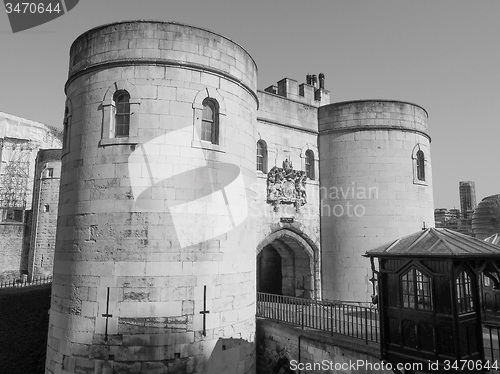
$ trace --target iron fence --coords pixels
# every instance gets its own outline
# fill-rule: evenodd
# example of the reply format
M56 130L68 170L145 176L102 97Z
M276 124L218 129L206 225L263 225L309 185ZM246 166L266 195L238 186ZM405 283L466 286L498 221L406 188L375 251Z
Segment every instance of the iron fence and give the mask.
M263 293L257 293L257 316L271 319L288 323L305 328L309 328L324 331L332 334L339 334L351 337L365 340L367 342L379 342L379 319L378 310L374 307L361 306L351 303L329 302L278 295Z
M0 289L5 288L25 287L50 283L52 282L52 276L47 276L43 277L39 277L29 281L27 279L21 280L23 279L14 279L9 281L3 282L0 283Z
M483 342L484 346L485 360L490 362L491 367L491 372L496 373L500 373L500 326L491 324L483 324Z

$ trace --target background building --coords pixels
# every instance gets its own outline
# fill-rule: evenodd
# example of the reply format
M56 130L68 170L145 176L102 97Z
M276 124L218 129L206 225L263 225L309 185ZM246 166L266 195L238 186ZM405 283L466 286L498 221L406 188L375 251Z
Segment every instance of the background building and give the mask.
M484 239L500 232L500 194L499 194L486 197L479 203L474 212L472 220L472 227L475 237L479 239Z
M462 218L468 219L472 219L473 212L476 207L476 202L475 183L472 181L464 181L459 183L459 188L460 202L461 212Z
M5 113L0 112L0 248L0 281L19 278L21 272L28 273L28 258L35 165L35 161L38 151L43 148L57 148L62 146L62 135L61 131L43 124Z
M465 234L470 236L474 236L473 229L473 214L476 207L475 182L470 181L459 182L459 193L461 209L445 209L441 208L434 211L435 225L436 228L445 228Z
M57 219L59 198L60 175L61 169L61 149L47 149L40 150L36 159L31 220L32 224L31 229L30 248L28 262L28 276L29 280L39 277L51 276L53 271L53 261L56 238Z

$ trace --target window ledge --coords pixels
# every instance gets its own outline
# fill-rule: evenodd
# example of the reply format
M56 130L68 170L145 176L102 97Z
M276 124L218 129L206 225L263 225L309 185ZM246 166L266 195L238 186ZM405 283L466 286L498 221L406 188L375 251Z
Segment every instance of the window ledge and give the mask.
M111 138L101 139L99 142L99 146L118 145L135 145L139 143L139 138L137 137L120 137L116 138Z
M219 152L225 153L225 147L221 145L211 143L207 141L197 141L193 140L190 145L194 148L198 148L216 151Z
M414 178L413 183L414 184L425 186L428 186L428 183L425 181Z
M12 220L5 220L0 222L0 225L9 225L20 226L24 224L23 222Z

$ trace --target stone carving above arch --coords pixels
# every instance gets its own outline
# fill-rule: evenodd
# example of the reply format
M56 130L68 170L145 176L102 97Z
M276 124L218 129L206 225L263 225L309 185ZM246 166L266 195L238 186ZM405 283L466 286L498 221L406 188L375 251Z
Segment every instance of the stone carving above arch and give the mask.
M284 160L282 168L274 167L269 171L267 179L267 202L273 205L275 211L279 211L279 204L294 204L297 211L307 202L307 195L305 185L307 177L305 171L294 170L293 167L292 162L287 159Z

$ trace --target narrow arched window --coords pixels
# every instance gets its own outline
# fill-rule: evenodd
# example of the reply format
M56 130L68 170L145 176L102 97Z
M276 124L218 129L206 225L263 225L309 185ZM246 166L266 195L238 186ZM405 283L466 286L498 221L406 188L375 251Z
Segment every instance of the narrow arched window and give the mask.
M207 98L202 102L203 108L202 115L201 140L210 142L213 144L218 144L218 107L216 101L212 99Z
M431 283L431 279L415 268L411 268L409 271L402 275L401 280L401 289L402 303L404 308L418 309L423 310L432 310Z
M63 149L67 149L66 148L69 144L69 109L66 105L65 109L63 127Z
M425 181L425 161L424 154L422 150L419 150L416 155L417 159L416 164L417 162L417 179L421 181Z
M263 172L263 173L267 173L267 148L265 143L262 139L257 142L257 161L256 159L257 166L257 170Z
M124 90L120 90L115 93L113 98L115 103L115 137L129 137L130 117L130 94Z
M469 275L466 271L462 271L458 276L456 281L457 293L458 305L459 313L465 313L473 311L473 299L471 279Z
M306 175L310 180L314 180L315 179L314 170L314 152L311 150L307 150L305 153L305 167Z

